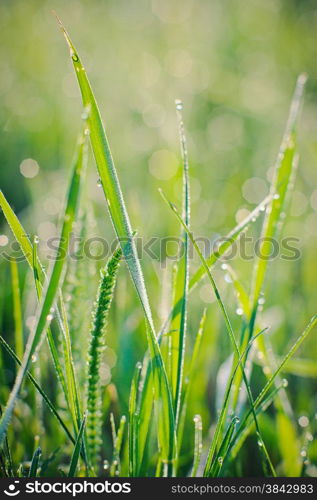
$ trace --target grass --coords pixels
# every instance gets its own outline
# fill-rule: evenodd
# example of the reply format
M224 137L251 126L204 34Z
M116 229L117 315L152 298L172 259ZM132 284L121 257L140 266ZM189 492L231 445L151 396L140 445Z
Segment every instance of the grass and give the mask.
M307 474L300 447L293 446L296 468L288 456L287 440L298 443L303 439L296 424L297 415L280 375L289 368L305 374L312 372L311 363L292 358L317 324L317 317L313 316L302 333L283 354L276 357L270 355L269 325L264 324L259 311L268 268L268 259L255 257L248 288L232 266L224 265L231 278L230 285L236 294L237 304L242 313L240 329L231 317L231 305L216 282L213 270L225 254L249 228L262 223L262 256L269 253L268 238L278 237L288 208L298 163L297 142L297 124L306 78L303 74L298 78L286 128L276 163L270 193L258 206L228 233L228 237L208 255L204 256L194 235L191 222L190 167L181 102L175 101L182 157L182 212L161 192L165 201L178 222L183 251L169 276L172 292L168 305L169 312L160 330L155 327L149 298L129 214L97 102L80 57L62 23L58 20L67 43L82 99L84 124L77 145L64 208L61 214L59 243L55 259L49 269L39 259L37 237L32 241L1 191L0 204L6 220L30 267L31 283L21 285L17 260L10 261L14 334L12 338L0 337L2 349L2 370L13 365L16 370L14 384L4 383L1 394L0 444L0 469L3 476L85 475L90 476L170 476L185 475L214 477L226 475L244 474L244 449L252 450L258 462L257 474L267 476ZM104 268L95 296L90 331L76 322L76 317L86 305L82 299L82 290L88 287L85 275L72 268L69 259L57 257L68 253L72 232L76 224L88 225L85 189L88 139L91 146L107 209L119 246ZM120 335L112 320L107 327L108 315L117 310L122 292L118 268L122 256L138 298L146 330L147 350L138 352L139 359L131 379L123 372L124 385L102 384L105 347L107 354L108 334ZM202 366L202 345L214 344L205 320L210 312L200 305L201 319L194 337L188 327L193 290L206 277L221 315L219 329L224 334L229 366L217 410L206 421L196 412L192 423L192 394L200 394L196 373L208 380L208 364ZM34 323L24 346L25 296L20 290L26 290L38 300ZM23 435L19 451L14 445L12 432L19 426L23 404L32 412L32 425ZM199 259L199 266L193 273L189 265L189 247L191 243ZM30 451L32 444L44 439L42 430L47 428L54 438ZM77 278L77 285L66 299L68 280L72 272ZM267 419L279 429L273 439L268 430ZM255 354L259 354L266 368L260 375ZM117 326L126 320L121 309ZM47 413L38 402L40 398L51 412ZM305 458L309 452L309 440L305 442ZM192 440L185 434L191 425ZM54 377L54 383L48 386L48 376ZM126 400L127 386L131 390Z

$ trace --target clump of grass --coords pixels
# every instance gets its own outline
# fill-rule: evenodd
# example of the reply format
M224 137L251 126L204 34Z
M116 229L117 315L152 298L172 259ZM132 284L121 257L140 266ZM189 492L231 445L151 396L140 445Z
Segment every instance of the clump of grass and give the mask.
M88 412L87 425L87 438L88 450L91 462L95 468L97 465L102 441L101 437L102 431L102 415L101 410L102 398L100 378L101 355L105 347L105 343L106 323L113 296L118 268L122 257L122 249L118 248L108 262L105 268L101 272L101 277L93 314L92 325L90 333L90 340L88 352L87 391L87 408Z

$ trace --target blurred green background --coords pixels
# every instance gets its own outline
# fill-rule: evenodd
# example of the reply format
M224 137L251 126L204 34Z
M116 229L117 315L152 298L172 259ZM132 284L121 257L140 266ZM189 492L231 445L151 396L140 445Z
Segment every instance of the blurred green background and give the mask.
M66 45L51 11L55 9L73 38L92 83L99 103L133 225L143 237L177 235L179 231L176 221L161 201L157 188L162 187L171 199L181 204L181 172L177 125L174 100L179 97L184 103L184 118L187 131L192 189L192 224L195 234L211 238L225 234L268 193L270 177L281 139L296 78L300 72L308 72L309 78L299 131L300 161L293 200L283 234L300 239L301 259L294 262L277 260L270 266L263 323L271 327L271 339L277 354L282 353L316 310L317 192L317 87L316 44L317 5L315 0L179 0L152 0L0 1L0 122L1 188L29 231L44 240L56 233L56 221L66 189L69 168L81 119L81 101ZM218 368L231 351L218 312L203 282L193 295L190 303L189 336L190 344L204 305L209 307L205 353L201 363L208 376L199 386L192 403L192 413L201 412L207 422L211 409L207 394L213 394ZM129 384L123 383L142 353L137 347L144 342L142 316L126 275L122 273L117 309L112 319L122 335L109 334L118 360L113 375L126 406ZM170 269L144 257L146 278L157 324L162 320L167 307L166 290ZM91 157L87 192L94 214L89 233L111 238L111 230L93 162ZM293 377L291 398L297 414L314 415L316 406L316 375L309 377ZM219 267L215 273L237 328L239 324L233 291ZM7 340L12 330L10 292L2 290L3 326ZM250 283L252 263L238 259L232 263L248 289ZM316 341L313 334L301 353L302 358L316 359ZM5 251L12 237L4 223L1 227L0 243ZM95 281L91 280L87 301L86 315L95 292ZM25 297L30 312L36 301ZM2 276L10 276L2 259ZM25 263L18 268L25 280Z

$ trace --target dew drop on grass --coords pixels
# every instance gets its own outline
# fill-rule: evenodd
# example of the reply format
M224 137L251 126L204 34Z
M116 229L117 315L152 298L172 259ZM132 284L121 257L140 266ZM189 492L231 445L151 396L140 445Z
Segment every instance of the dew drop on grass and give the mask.
M103 464L103 468L104 470L108 470L109 468L109 464L108 460L104 460Z
M52 314L48 314L46 318L46 319L48 322L52 321L53 317L53 315Z
M77 54L73 52L71 55L71 57L74 62L78 62L79 60L78 56Z
M306 449L302 449L300 453L301 457L306 457L307 455L307 450Z
M304 428L308 426L309 424L309 420L307 416L303 415L299 417L298 422L300 426Z
M177 99L175 101L176 109L180 111L183 109L183 104L181 100Z
M263 447L263 442L260 440L259 439L257 443L259 447Z
M97 185L98 187L102 187L102 182L100 178L97 180Z
M34 237L34 244L38 244L39 242L39 238L36 234Z
M226 270L227 270L228 267L226 263L224 263L221 265L221 269Z
M137 370L141 370L142 368L142 364L139 360L139 362L137 362L136 367Z
M37 359L37 354L33 354L31 357L31 362L34 363L36 362L38 358Z
M223 463L223 457L219 456L221 457L218 457L218 462L221 466Z
M242 308L237 308L236 310L236 314L239 316L240 316L244 313L243 312Z
M239 424L240 422L240 418L237 416L236 415L233 419L233 423L235 424Z
M276 201L277 200L281 197L280 196L277 192L276 195L275 193L273 197Z
M284 378L282 381L282 385L285 389L288 385L288 380Z

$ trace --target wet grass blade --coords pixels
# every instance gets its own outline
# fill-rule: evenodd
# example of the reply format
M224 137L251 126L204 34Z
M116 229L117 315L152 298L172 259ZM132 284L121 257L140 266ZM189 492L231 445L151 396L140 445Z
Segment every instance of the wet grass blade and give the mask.
M43 332L45 333L49 324L53 317L52 310L56 304L56 296L61 282L65 259L60 259L56 258L54 262L50 276L42 295L41 301L37 310L35 327L29 336L23 358L21 366L17 374L15 382L5 409L0 422L0 443L2 443L24 378L27 371L32 356L41 339ZM81 139L76 155L67 197L65 212L61 231L59 247L57 255L66 255L71 231L77 209L81 175L82 159L84 140ZM29 258L32 260L32 248L31 246Z
M130 221L107 138L98 107L84 68L78 54L65 29L59 19L60 25L69 47L72 60L82 96L84 107L89 110L88 122L90 133L90 139L101 183L107 202L110 216L117 235L129 270L143 309L147 325L148 342L152 365L156 407L158 414L158 441L164 464L165 473L172 474L175 466L176 441L174 412L172 398L165 368L156 336L150 306L140 263L137 254Z
M196 477L200 463L202 452L202 421L201 416L197 414L194 418L195 433L194 442L194 459L193 466L191 474L191 477Z
M142 365L141 363L137 363L132 381L130 392L129 403L129 415L128 428L129 450L129 477L135 477L138 475L140 463L140 459L138 450L139 444L139 424L138 401L138 397L139 387L141 375Z
M175 280L173 313L171 321L171 329L174 333L169 339L171 356L169 356L171 379L171 388L174 401L174 410L176 417L175 424L177 429L178 424L182 392L184 361L186 338L187 308L188 283L189 279L188 252L188 236L185 230L181 226L181 238L183 245L181 257L177 263ZM187 227L190 227L190 195L189 172L189 167L186 138L185 133L182 112L183 106L181 101L177 100L176 105L179 133L183 163L183 217ZM174 307L177 303L178 307Z
M275 167L275 170L271 186L271 192L272 200L268 208L263 224L261 244L259 255L264 256L270 255L270 241L274 236L283 211L293 172L297 164L297 159L295 154L296 146L296 127L300 109L307 76L303 74L298 77L294 94L285 131ZM252 290L252 308L256 309L261 291L263 286L268 260L265 258L258 257L255 263Z
M18 356L22 359L24 348L23 333L22 310L21 301L19 280L18 267L16 259L12 258L10 262L11 268L12 296L13 294L13 311L15 330L15 349Z
M60 416L56 408L39 384L30 372L28 371L26 375L39 393L45 402L49 409L55 417L65 432L68 438L74 443L76 443L72 435L67 426L63 420ZM15 353L2 337L0 335L0 342L14 361L21 367L21 362Z
M41 458L42 451L40 447L38 447L34 453L31 463L31 465L28 476L29 478L36 477L37 477L37 472L39 464L40 456Z
M77 468L80 454L83 443L84 433L86 421L86 415L84 415L76 438L76 442L75 445L71 459L70 468L69 467L68 477L74 477L76 473Z

